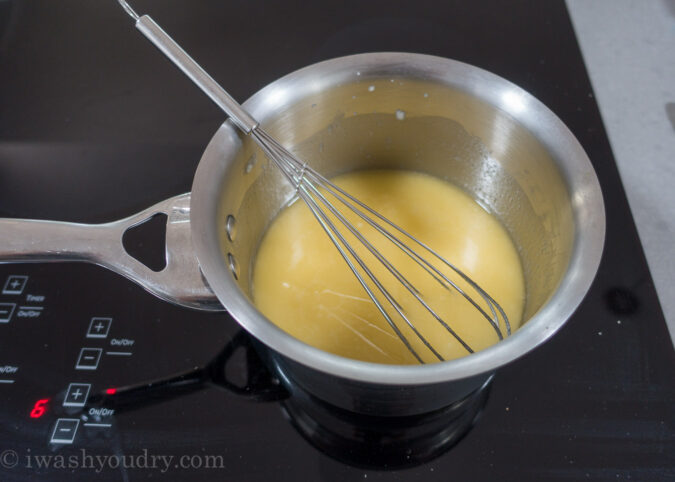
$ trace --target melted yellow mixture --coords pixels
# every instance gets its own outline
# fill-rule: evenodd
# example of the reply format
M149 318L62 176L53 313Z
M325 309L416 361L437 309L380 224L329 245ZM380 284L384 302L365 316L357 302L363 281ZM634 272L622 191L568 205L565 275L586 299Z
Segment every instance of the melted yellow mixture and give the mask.
M386 364L414 364L418 362L378 310L304 202L298 201L283 210L271 225L264 237L255 261L253 280L254 303L268 318L291 335L313 346L345 357ZM332 179L337 185L417 238L467 274L498 302L505 311L514 331L520 324L525 299L523 271L516 248L502 225L464 192L449 183L428 175L407 171L379 170L352 173ZM403 252L352 214L350 219L358 228L410 282L434 311L476 352L499 341L496 333L486 319L458 293L446 289L421 269ZM352 235L345 236L400 306L402 312L436 350L447 360L468 355L467 350L417 301L407 288L396 280ZM369 281L393 321L426 363L439 361L413 333L402 318ZM474 299L481 300L459 277L428 254L423 254L447 276L468 290Z

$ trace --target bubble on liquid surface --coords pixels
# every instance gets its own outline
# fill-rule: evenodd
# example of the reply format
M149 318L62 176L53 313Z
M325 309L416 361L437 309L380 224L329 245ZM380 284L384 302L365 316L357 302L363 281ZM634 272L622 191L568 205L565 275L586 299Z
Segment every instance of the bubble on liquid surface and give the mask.
M375 86L374 85L370 85L368 88L369 93L370 92L373 92L375 90Z
M244 170L246 174L250 173L254 167L257 161L257 159L256 154L253 154L248 160L246 164L245 163L245 168Z
M423 96L424 98L428 98L429 96L429 94L428 93L424 93Z
M403 110L399 109L397 109L395 115L397 120L404 120L406 115L406 114Z

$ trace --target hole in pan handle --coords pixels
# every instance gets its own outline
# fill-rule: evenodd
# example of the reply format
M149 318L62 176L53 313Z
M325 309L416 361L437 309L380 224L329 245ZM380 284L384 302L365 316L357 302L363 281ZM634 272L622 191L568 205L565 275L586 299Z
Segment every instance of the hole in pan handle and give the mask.
M0 263L81 261L94 263L112 270L139 284L151 293L164 300L190 308L212 311L224 310L203 276L192 245L190 221L190 193L170 198L128 218L104 224L84 224L37 220L15 219L0 219ZM126 231L161 213L166 214L166 266L161 271L154 271L129 254L124 248L122 240Z

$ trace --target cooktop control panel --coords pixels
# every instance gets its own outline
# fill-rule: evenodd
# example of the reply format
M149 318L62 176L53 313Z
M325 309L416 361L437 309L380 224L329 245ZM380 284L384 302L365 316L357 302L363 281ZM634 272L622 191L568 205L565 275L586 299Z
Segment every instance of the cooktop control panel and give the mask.
M2 265L0 272L0 396L3 401L0 419L4 428L8 428L28 446L49 447L105 445L117 430L116 408L94 405L91 400L115 394L118 388L145 382L205 364L227 343L228 334L238 330L226 313L214 314L199 314L163 303L116 275L92 265Z

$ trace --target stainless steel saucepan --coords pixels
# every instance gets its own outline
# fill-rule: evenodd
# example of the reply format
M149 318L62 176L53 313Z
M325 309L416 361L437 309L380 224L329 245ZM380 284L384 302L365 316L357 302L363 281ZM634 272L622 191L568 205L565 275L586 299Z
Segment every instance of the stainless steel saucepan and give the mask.
M573 135L551 111L522 89L486 71L448 59L408 53L372 53L334 59L309 66L277 80L254 95L243 105L270 133L327 177L359 169L388 167L420 171L454 182L501 219L518 247L525 272L527 295L523 327L508 339L482 351L457 360L421 366L380 365L343 358L311 347L280 330L257 310L251 299L251 273L256 250L268 224L294 196L294 190L247 136L241 135L229 120L220 127L205 150L195 176L191 193L169 199L135 216L108 224L90 225L14 219L0 219L0 259L5 262L86 261L105 266L137 282L162 299L193 308L209 310L227 309L249 333L267 347L267 358L282 381L290 386L298 386L329 403L357 412L384 415L413 415L446 406L480 387L496 369L526 353L553 335L573 313L590 287L600 261L605 231L604 208L599 184L591 163ZM121 242L125 230L159 212L167 213L166 268L160 272L152 271L126 253Z

